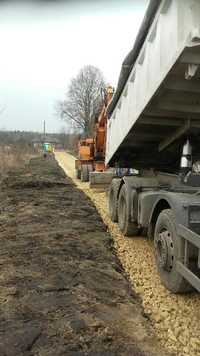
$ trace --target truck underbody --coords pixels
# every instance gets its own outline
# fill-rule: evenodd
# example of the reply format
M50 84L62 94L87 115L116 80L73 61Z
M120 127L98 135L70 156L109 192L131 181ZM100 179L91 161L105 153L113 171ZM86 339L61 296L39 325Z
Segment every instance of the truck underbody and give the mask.
M118 222L121 231L127 236L136 236L140 233L154 239L155 253L156 264L163 284L174 293L178 293L191 290L190 285L200 291L200 235L200 201L199 188L183 185L175 175L169 175L159 173L151 177L133 176L113 179L110 189L109 196L109 210L111 218L114 222Z
M118 86L112 102L108 109L109 116L107 133L106 164L115 167L130 167L138 170L140 175L113 179L109 194L109 210L112 221L117 222L122 232L127 236L136 236L141 232L154 239L156 265L162 281L166 288L175 293L190 291L192 287L200 291L200 174L199 166L200 156L200 23L200 4L198 0L167 0L157 1L151 0L135 45L123 63Z

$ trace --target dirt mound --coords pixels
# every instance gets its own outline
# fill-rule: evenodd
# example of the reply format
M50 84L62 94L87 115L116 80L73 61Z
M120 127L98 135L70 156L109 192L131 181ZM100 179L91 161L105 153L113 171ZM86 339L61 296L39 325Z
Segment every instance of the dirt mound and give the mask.
M78 356L89 355L100 356L129 355L133 356L156 355L167 355L162 353L155 339L149 322L144 316L139 300L130 291L130 286L117 259L113 253L112 240L93 203L78 189L74 185L69 178L65 179L63 171L58 167L54 159L37 158L32 160L25 169L10 173L2 184L0 206L1 213L0 218L0 263L1 267L0 282L0 356L42 356L53 355L60 356L65 355Z

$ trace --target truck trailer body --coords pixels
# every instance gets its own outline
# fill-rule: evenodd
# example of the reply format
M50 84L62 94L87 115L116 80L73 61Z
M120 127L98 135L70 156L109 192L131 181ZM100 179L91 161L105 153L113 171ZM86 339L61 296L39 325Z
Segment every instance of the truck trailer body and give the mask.
M151 0L134 46L123 62L117 89L108 109L109 118L107 127L106 164L115 167L131 167L139 170L139 175L112 179L109 195L109 208L111 219L119 224L121 231L128 236L133 236L141 232L154 239L156 265L163 284L174 293L190 291L192 287L200 291L200 177L199 170L200 150L200 0Z
M134 168L154 167L168 171L178 171L181 151L181 141L183 144L184 134L189 131L197 137L200 131L199 113L200 109L200 88L199 84L200 72L200 2L196 0L165 0L150 2L149 8L153 7L154 13L148 11L153 19L149 20L151 24L145 38L141 44L140 51L136 48L137 59L134 55L134 48L126 58L122 67L119 84L111 104L108 110L110 117L107 130L106 164L112 165L118 160L125 168L134 164ZM199 151L199 142L193 141L193 154ZM126 73L129 67L130 75ZM156 12L155 6L155 2L158 8ZM146 16L144 23L148 22ZM139 32L139 38L143 36Z

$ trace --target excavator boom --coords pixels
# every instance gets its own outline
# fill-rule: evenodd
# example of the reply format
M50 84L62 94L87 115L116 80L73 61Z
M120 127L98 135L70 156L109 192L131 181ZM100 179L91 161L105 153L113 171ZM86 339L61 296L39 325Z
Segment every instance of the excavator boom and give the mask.
M106 142L107 120L107 108L112 98L114 91L113 87L109 86L104 90L102 92L102 105L101 107L95 123L93 137L91 138L81 139L78 144L78 153L79 159L75 161L76 177L84 181L89 181L89 173L93 171L103 171L105 168L105 154Z

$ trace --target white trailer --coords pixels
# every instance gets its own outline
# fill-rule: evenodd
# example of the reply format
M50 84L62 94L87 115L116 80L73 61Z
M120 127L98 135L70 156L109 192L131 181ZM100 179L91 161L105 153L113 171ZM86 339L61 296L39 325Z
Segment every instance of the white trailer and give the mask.
M118 221L120 228L125 235L133 235L141 231L145 232L154 239L156 261L161 280L167 288L176 293L188 291L192 286L200 291L200 186L200 176L198 170L198 164L193 163L200 161L200 0L151 0L134 46L123 62L117 89L108 110L109 116L107 130L106 163L111 166L130 167L140 170L138 176L113 179L110 189L109 201L110 214L113 221Z

